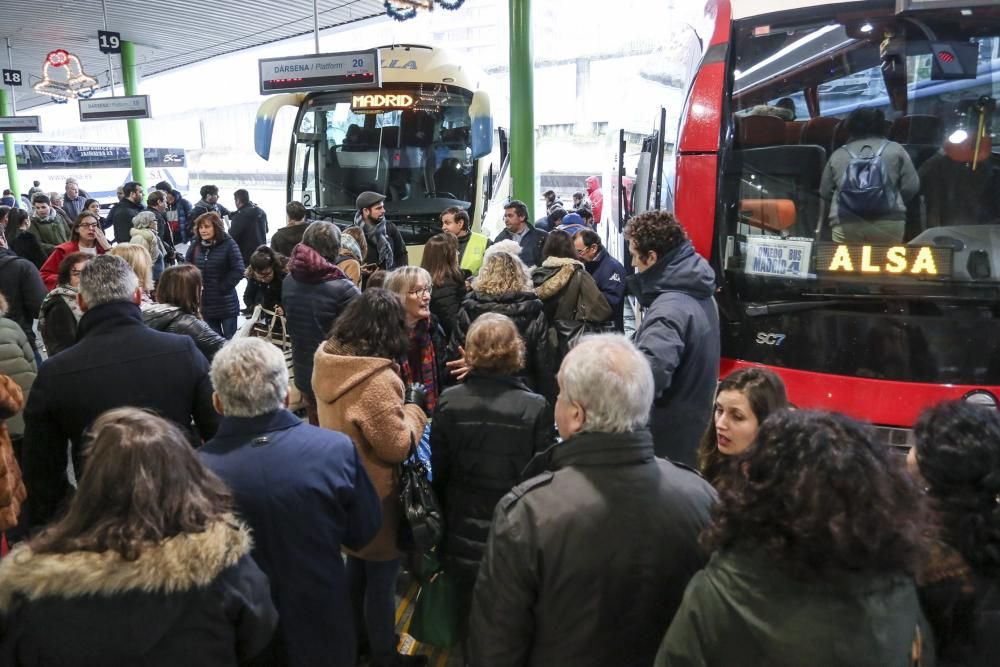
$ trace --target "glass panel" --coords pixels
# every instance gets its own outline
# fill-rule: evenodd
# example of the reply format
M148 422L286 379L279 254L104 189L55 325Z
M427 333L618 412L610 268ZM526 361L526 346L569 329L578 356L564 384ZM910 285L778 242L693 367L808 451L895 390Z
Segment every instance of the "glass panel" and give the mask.
M974 18L955 10L922 12L919 22L894 16L890 9L874 10L867 16L816 15L797 25L741 25L735 35L731 142L725 156L719 201L726 203L719 245L727 271L748 278L747 298L766 300L781 292L814 290L819 282L859 282L877 291L891 285L976 285L1000 283L1000 155L996 98L1000 93L1000 10L976 9Z

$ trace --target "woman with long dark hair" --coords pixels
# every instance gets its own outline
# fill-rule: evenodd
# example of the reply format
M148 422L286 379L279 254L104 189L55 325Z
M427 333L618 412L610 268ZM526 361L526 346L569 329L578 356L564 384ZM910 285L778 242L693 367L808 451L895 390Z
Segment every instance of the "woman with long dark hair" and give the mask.
M433 236L426 242L420 266L430 274L433 290L430 303L430 311L436 317L446 336L450 337L458 317L459 310L466 295L466 279L459 266L458 239L450 233L441 233Z
M702 541L714 551L708 566L693 577L657 655L656 665L700 665L707 667L794 665L841 667L847 665L912 666L913 651L919 651L927 638L913 577L923 555L918 491L897 457L876 439L873 429L838 414L787 410L775 413L761 425L755 441L739 458L740 474L723 476L719 485L720 502Z
M65 517L0 560L0 608L4 629L0 645L0 662L9 665L87 666L137 664L150 665L236 665L256 656L268 645L277 621L268 582L251 557L252 540L248 529L232 515L232 497L222 482L202 465L179 426L135 407L104 412L91 427L85 469Z
M351 438L382 502L382 528L374 539L359 552L348 552L347 570L356 611L356 625L366 627L374 666L380 667L422 664L416 657L399 655L396 650L395 619L395 588L401 555L397 542L400 521L399 464L407 458L411 445L420 439L427 421L423 391L404 387L397 361L405 356L409 347L409 331L405 307L394 293L378 288L369 288L349 304L335 321L329 339L316 351L312 380L320 426L344 433Z
M206 323L215 331L227 339L231 339L236 332L239 303L235 287L243 277L245 267L238 244L226 233L221 219L216 212L207 212L198 217L194 222L196 237L189 246L186 255L186 262L196 265L201 272L204 286L202 309Z
M698 461L699 471L713 486L717 486L720 476L731 472L731 464L735 457L745 451L755 439L760 426L771 414L789 406L783 381L773 372L762 368L750 367L734 371L720 381L716 394L713 422L706 430L699 444Z
M935 632L938 665L945 667L990 667L1000 664L1000 496L1000 416L995 409L974 405L964 401L949 401L929 409L922 414L914 428L915 443L908 453L908 466L925 490L931 514L928 559L919 576L921 601Z
M40 274L47 288L51 290L56 287L59 267L64 257L70 254L81 252L95 256L101 255L108 251L111 246L101 234L99 217L86 210L78 216L71 226L71 236L69 241L57 245L40 268Z
M154 329L189 336L207 359L211 361L218 350L226 343L226 339L217 333L206 324L201 317L202 280L200 271L192 265L184 264L167 268L162 275L156 289L156 303L145 306L142 313L144 323Z
M79 252L70 254L64 257L58 268L57 286L44 297L38 320L38 328L44 342L47 354L50 357L71 346L76 342L77 326L83 315L77 299L82 270L94 256Z

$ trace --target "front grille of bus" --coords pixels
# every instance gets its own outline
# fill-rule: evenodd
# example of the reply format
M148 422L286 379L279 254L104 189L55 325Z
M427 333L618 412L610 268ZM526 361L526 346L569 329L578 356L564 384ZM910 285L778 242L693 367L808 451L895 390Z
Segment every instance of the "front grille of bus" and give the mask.
M913 433L911 429L895 427L881 426L876 425L874 427L878 441L885 445L904 450L909 449L913 443Z

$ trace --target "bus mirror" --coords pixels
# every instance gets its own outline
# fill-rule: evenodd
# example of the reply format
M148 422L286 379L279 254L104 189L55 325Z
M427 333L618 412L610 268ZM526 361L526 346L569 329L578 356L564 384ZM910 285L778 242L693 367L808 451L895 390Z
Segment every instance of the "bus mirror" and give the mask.
M471 142L472 158L477 159L487 156L493 151L493 125L490 101L488 94L484 91L476 91L473 96L469 110L471 121Z
M258 109L255 122L254 133L254 145L256 153L265 160L269 160L275 118L281 108L285 106L292 106L299 107L306 96L303 92L298 94L284 94L272 96L263 102Z

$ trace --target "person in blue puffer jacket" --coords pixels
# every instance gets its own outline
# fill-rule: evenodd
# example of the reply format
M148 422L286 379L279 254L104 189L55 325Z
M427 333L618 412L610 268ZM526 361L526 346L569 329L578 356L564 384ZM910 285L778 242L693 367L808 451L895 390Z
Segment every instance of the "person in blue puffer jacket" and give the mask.
M198 217L194 222L197 237L187 249L186 260L201 270L204 289L202 300L202 312L205 322L215 331L227 339L231 339L236 332L239 303L235 287L243 277L245 267L238 245L225 231L221 218L217 213L209 212Z

